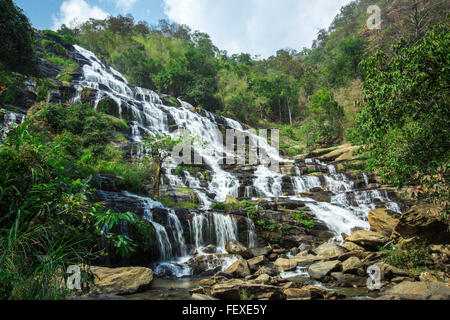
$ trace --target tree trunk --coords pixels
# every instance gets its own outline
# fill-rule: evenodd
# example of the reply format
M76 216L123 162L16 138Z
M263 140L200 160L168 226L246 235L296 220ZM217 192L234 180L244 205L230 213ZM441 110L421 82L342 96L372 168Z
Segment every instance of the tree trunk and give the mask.
M287 101L288 110L289 114L290 125L292 126L292 116L289 102L289 98Z

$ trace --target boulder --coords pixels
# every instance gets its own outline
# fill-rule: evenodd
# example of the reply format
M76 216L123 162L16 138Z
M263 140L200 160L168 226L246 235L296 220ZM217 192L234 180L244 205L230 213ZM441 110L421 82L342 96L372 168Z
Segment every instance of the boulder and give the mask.
M357 257L354 256L349 258L342 263L342 272L345 273L352 273L356 274L360 268L361 269L363 266L363 262Z
M199 254L193 258L188 261L188 264L192 269L194 275L211 275L220 270L221 270L222 266L228 259L233 258L238 258L238 256L234 256L229 254Z
M255 257L247 261L251 272L256 272L259 268L267 263L268 263L267 257L266 259L265 256L261 255L262 256Z
M314 253L319 256L325 257L331 259L335 258L345 253L345 250L341 247L336 244L332 243L324 243L313 250Z
M252 256L256 257L261 256L267 256L271 253L271 249L266 247L262 247L264 248L250 248L249 250L252 255Z
M364 248L354 243L349 241L346 241L340 246L349 251L364 251ZM347 236L346 238L348 238Z
M245 258L252 258L252 255L250 251L243 245L239 242L235 240L228 240L225 248L228 253L232 254L236 254L241 256Z
M384 295L398 297L402 299L415 300L450 300L450 285L445 283L440 282L420 281L416 282L410 281L404 281L387 290L382 294Z
M108 294L119 295L130 294L142 291L148 289L151 285L153 278L153 272L150 268L138 267L110 268L103 267L91 266L89 269L94 276L94 285L93 292L100 292L104 294Z
M283 295L280 288L275 286L267 285L263 284L251 283L240 280L232 280L213 285L210 290L210 295L217 299L226 300L279 300L283 299Z
M259 275L266 274L270 276L274 276L277 275L278 272L274 269L270 267L266 266L261 266L253 275L254 277L258 277Z
M278 270L282 272L294 270L296 269L298 264L297 260L293 259L278 258L275 262L274 265Z
M376 232L365 230L360 230L353 232L351 236L344 240L349 241L355 243L361 246L366 248L377 249L378 247L383 245L388 242L388 238L382 234Z
M341 272L334 272L330 274L335 280L336 278L336 286L343 287L366 287L367 285L367 276L365 277L359 276L352 274L345 274Z
M289 288L284 290L283 293L286 299L289 300L308 300L323 299L327 297L328 297L329 293L328 291L322 288L320 288L316 286L309 285L298 289L300 288Z
M440 208L429 204L423 204L421 205L417 205L413 207L407 212L403 213L394 229L392 236L393 240L399 240L399 238L406 239L416 237L433 244L446 244L450 243L449 223L442 219L442 214Z
M337 260L333 260L333 261L320 262L310 265L307 270L312 279L318 280L321 280L332 273L334 271L339 271L342 266L341 262Z
M215 300L219 300L210 296L202 294L195 293L191 295L192 300L199 301L204 301Z
M323 257L305 253L301 253L297 255L294 258L300 266L307 266L312 264L316 262L324 260L324 258Z
M251 275L250 269L248 264L246 260L241 259L235 262L223 272L230 275L234 278L244 278L250 275Z
M380 208L369 211L368 215L368 219L370 226L370 231L378 232L388 237L390 237L394 229L398 222L401 215L393 211L384 208Z

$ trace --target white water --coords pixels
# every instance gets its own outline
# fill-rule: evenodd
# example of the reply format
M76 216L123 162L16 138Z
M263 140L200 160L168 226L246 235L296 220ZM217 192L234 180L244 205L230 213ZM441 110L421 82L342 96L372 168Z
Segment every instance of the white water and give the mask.
M75 85L77 92L74 102L81 102L83 88L96 89L95 106L104 98L110 98L118 104L118 115L127 119L130 129L130 138L139 143L146 135L162 134L175 135L169 128L169 116L174 122L176 128L187 130L191 136L198 138L207 145L194 145L194 149L201 157L211 172L211 179L206 188L201 186L200 178L184 172L185 181L172 173L175 168L173 162L165 165L167 179L171 187L188 187L194 190L201 202L202 208L208 209L213 201L224 201L227 195L238 197L239 182L235 175L223 169L220 164L221 160L228 156L218 123L218 116L206 111L206 116L200 116L189 103L180 100L181 107L165 106L158 94L148 89L129 86L125 78L118 72L102 63L93 53L78 46L74 46L79 59L85 63L82 68L82 79ZM322 167L322 172L329 172L321 178L313 175L303 175L299 167L295 167L296 176L290 177L295 194L292 198L303 200L314 215L325 222L338 238L342 232L349 233L353 227L368 228L367 212L376 207L375 201L381 202L394 211L400 211L398 205L390 200L387 193L383 194L377 190L356 190L354 184L346 175L338 173L334 165L323 163L317 160L306 159L305 164ZM207 217L197 214L190 222L192 244L197 250L210 243L216 243L219 252L223 252L228 239L237 239L238 232L236 221L230 216L214 214ZM173 212L169 213L169 223L171 235L176 241L175 245L170 242L168 231L161 225L153 221L152 210L156 204L149 198L141 202L146 204L146 217L155 227L158 243L163 260L168 260L176 256L189 256L190 246L186 243L181 225ZM255 196L268 198L278 198L283 196L282 174L260 164L256 169L252 185L245 188L245 197ZM253 138L262 152L266 154L272 159L285 162L293 162L281 158L276 150L266 140L243 128L241 124L231 119L221 118L228 128L235 129ZM316 187L332 192L331 203L319 202L308 198L300 197L300 193L305 193ZM188 272L180 260L170 265L176 265L180 274ZM256 237L249 223L249 245L254 245ZM364 175L365 187L369 186L368 176ZM216 238L212 239L212 227ZM136 156L141 156L140 150Z

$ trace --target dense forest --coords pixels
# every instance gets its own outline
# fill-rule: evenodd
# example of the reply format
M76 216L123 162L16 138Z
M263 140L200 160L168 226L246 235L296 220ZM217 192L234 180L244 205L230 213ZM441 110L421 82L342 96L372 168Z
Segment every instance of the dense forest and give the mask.
M133 230L134 239L107 230L106 236L112 243L114 257L124 256L143 247L151 247L152 226L131 213L123 214L112 212L99 203L90 201L100 173L121 176L121 187L141 195L148 184L155 184L155 160L150 157L139 162L126 158L118 145L125 140L126 122L108 114L108 105L95 110L85 104L68 106L46 102L48 93L57 86L69 83L79 70L69 53L74 43L88 49L123 74L131 85L147 88L188 102L195 107L228 117L254 128L279 128L281 133L281 151L287 158L346 143L360 146L361 171L375 171L383 182L397 187L420 186L414 195L439 205L448 213L448 187L450 110L449 105L450 59L449 2L436 0L411 1L405 0L356 0L343 7L328 29L320 30L311 48L281 49L265 60L245 53L231 55L215 46L208 34L164 20L155 25L126 16L109 17L104 20L91 20L73 29L64 25L57 31L33 29L24 13L10 0L0 0L0 105L9 111L20 104L25 80L33 76L37 85L37 104L30 106L24 123L9 132L0 149L0 231L1 237L0 268L0 299L65 298L68 293L47 284L56 281L62 266L97 260L100 256L97 239L105 234L104 224L114 231L124 218ZM379 5L385 13L381 30L368 30L367 25L367 6ZM42 71L42 60L58 66L59 72L56 80L45 77Z

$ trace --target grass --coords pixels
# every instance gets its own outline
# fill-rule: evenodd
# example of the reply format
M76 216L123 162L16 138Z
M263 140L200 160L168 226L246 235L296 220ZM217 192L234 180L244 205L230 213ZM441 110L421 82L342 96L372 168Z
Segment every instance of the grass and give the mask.
M313 220L309 219L307 218L309 218L306 212L302 211L296 211L292 216L292 217L297 223L297 224L302 226L308 229L311 229L315 227L315 224Z
M379 252L380 251L385 254L383 261L393 266L401 269L408 270L415 274L419 274L424 268L432 268L434 264L431 255L428 250L426 242L414 242L404 244L401 248L396 245L389 248L380 248Z

